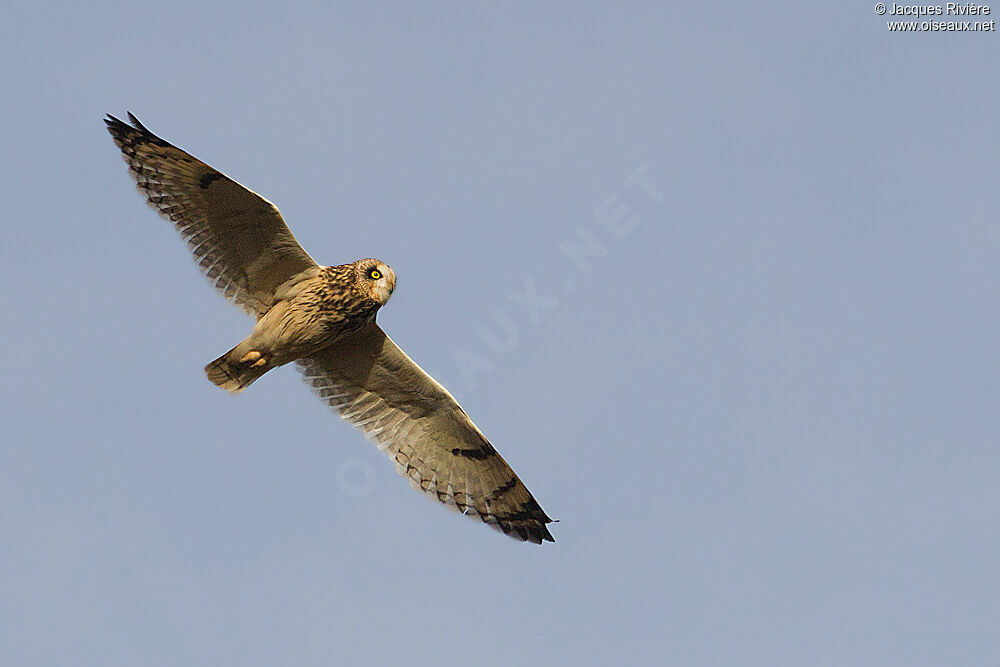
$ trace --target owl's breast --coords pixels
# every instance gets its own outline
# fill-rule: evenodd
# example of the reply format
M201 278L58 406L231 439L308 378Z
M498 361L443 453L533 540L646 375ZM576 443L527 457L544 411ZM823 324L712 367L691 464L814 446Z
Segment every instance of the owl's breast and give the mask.
M380 306L378 302L366 299L341 298L336 296L328 300L323 301L320 305L318 317L325 329L330 333L338 335L361 328L373 322Z
M287 302L283 313L273 312L272 319L278 320L277 325L281 342L279 346L286 349L290 355L296 358L310 355L318 349L329 345L342 336L357 330L373 322L380 304L357 289L351 280L341 272L327 269L316 278L302 284L296 294Z

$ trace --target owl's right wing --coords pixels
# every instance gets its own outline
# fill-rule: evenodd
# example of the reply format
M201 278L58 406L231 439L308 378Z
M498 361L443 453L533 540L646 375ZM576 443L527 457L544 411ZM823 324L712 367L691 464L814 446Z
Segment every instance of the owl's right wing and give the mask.
M543 540L554 541L546 526L551 521L521 481L449 393L405 354L375 323L343 338L317 355L298 362L306 381L319 397L393 459L397 469L415 489L425 492L456 511L478 519L516 539L540 544Z
M293 236L276 207L264 198L152 133L130 113L131 126L110 115L105 120L108 130L121 151L139 191L159 214L172 222L189 246L200 269L225 297L257 318L266 313L275 302L278 288L290 280L319 267Z

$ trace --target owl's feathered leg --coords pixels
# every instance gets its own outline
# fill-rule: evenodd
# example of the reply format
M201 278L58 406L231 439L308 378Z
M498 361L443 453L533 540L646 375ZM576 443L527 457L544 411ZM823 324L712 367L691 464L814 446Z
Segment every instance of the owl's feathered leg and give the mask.
M233 394L239 393L275 366L272 363L272 356L254 349L248 339L242 342L231 350L206 366L205 371L208 379L218 386Z

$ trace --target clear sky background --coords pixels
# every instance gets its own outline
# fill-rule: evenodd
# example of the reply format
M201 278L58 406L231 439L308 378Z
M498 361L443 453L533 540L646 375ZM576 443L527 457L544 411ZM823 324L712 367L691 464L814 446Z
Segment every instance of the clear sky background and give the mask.
M3 371L0 375L0 664L12 666L510 664L834 665L983 665L1000 663L1000 450L998 363L998 34L891 34L871 3L481 3L95 3L5 3L1 24ZM208 288L172 229L141 202L100 119L129 109L160 134L276 202L309 253L328 265L376 255L395 268L400 285L379 321L406 351L452 390L557 523L554 544L525 546L444 510L413 492L378 451L313 397L292 367L278 370L235 399L209 384L201 367L243 338L252 322ZM559 247L583 237L604 250L581 266ZM514 299L527 282L556 302L534 313ZM663 198L625 183L638 167ZM617 234L600 220L624 212Z

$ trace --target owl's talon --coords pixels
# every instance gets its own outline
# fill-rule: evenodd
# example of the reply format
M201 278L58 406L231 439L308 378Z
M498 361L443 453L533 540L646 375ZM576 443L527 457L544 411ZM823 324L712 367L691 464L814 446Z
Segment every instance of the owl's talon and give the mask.
M253 350L244 355L240 360L240 363L245 363L256 362L261 359L261 354L259 351Z
M262 357L257 360L257 361L253 363L251 367L259 367L264 365L267 363L267 359L263 357Z

